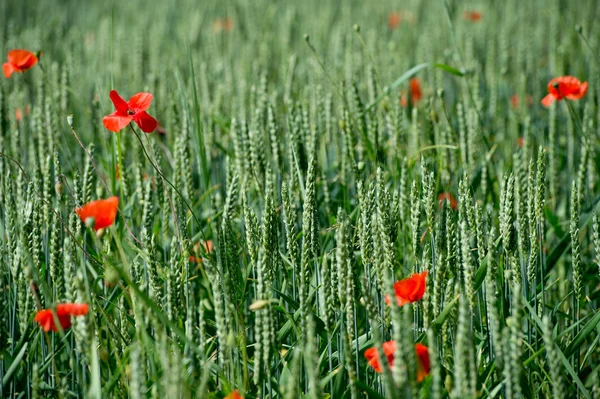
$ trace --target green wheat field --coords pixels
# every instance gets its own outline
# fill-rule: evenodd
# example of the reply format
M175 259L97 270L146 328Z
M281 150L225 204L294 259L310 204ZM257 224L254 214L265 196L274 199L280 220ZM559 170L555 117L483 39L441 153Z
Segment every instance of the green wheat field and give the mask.
M600 3L596 0L246 0L149 0L145 1L0 0L0 220L0 398L153 398L268 399L419 398L600 398Z

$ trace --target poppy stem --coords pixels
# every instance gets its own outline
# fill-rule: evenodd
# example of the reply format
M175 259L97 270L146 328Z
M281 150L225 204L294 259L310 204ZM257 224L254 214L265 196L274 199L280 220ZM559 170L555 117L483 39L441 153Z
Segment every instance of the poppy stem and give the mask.
M74 129L74 127L71 127L71 131L81 147L84 151L90 160L93 168L102 183L109 194L113 195L112 194L115 190L111 190L108 186L106 182L100 173L97 167L93 157L88 150L84 145ZM128 231L132 238L143 247L143 243L135 236L126 219L123 217L123 220ZM117 208L122 216L124 215L122 211L118 206ZM113 173L115 173L115 168L113 168ZM116 179L113 179L113 182L116 182ZM120 195L123 195L122 191Z
M155 164L146 150L140 137L137 132L130 123L128 126L133 131L139 142L145 155L149 161L152 166L160 176L163 181L166 181L175 191L184 203L190 212L192 216L198 225L198 226L202 226L199 220L196 216L193 210L187 201L179 190L169 179L165 177L161 170L159 166ZM199 230L206 241L205 235L202 229ZM175 221L177 216L174 213ZM170 205L173 207L173 204Z
M576 113L571 103L568 99L565 101L569 110L570 116L573 122L577 127L578 128L580 133L581 133L580 138L582 140L582 144L587 147L587 141L582 139L585 135L585 134L583 130L582 124L579 117Z
M119 178L120 182L119 188L121 200L125 201L124 190L125 168L123 162L122 146L121 137L121 132L117 132L117 141L116 145L117 149L117 167L119 167L119 177L116 176L116 169L115 172L115 179Z
M594 49L589 42L587 38L583 33L583 29L580 24L576 28L577 32L591 52L595 57L598 63L600 64L600 57L599 55Z

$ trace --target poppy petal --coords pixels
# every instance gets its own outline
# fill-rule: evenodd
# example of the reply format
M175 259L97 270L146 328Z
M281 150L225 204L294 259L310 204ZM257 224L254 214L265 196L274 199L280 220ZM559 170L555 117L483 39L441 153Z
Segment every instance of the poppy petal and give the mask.
M225 397L224 399L243 399L243 397L239 394L238 390L235 390Z
M134 115L134 119L142 131L146 133L151 133L157 128L158 122L151 116L147 112L143 111Z
M17 49L9 51L8 56L8 62L18 69L24 70L28 69L32 67L36 64L38 60L36 56L31 52L26 50L20 49Z
M588 82L585 82L580 86L579 91L579 98L583 97L587 92L588 88Z
M115 195L105 200L98 200L87 203L82 207L74 210L85 224L87 218L94 218L95 222L94 227L96 231L100 229L108 227L113 224L117 214L119 199Z
M551 94L547 94L541 101L541 103L544 107L548 108L555 100L555 97Z
M37 322L41 326L44 331L48 332L51 328L51 311L47 310L40 310L42 311L38 311L34 317L34 322Z
M13 66L9 63L4 63L3 66L3 71L6 78L10 78L13 72L15 71Z
M46 309L38 311L33 320L38 323L44 331L58 331L59 329L56 323L56 319L57 318L63 330L67 329L72 325L71 320L71 316L80 316L88 314L89 307L87 304L69 303L64 304L58 304L56 307L56 318L52 310L53 309Z
M103 119L103 123L106 129L113 132L118 132L124 128L133 120L133 116L124 114L119 112L120 111L115 111L114 113L104 117Z
M149 107L153 99L153 95L150 93L141 92L143 93L138 93L132 96L129 101L128 105L130 109L136 113L146 111Z
M391 340L393 341L388 341L383 343L382 345L384 352L387 357L393 356L396 350L396 341L395 341Z
M364 352L364 355L369 365L369 366L373 367L374 370L379 373L382 372L382 369L377 356L377 349L373 347L368 349Z
M71 303L67 303L63 304L57 304L57 314L60 316L68 315L69 316L78 316L85 315L89 312L89 307L87 304Z
M116 90L111 90L110 93L110 98L114 105L116 110L121 113L126 114L128 113L129 107L126 101L120 96Z
M421 382L422 380L426 378L430 371L430 364L429 351L427 347L423 344L417 343L415 346L417 357L419 361L419 366L417 372L417 382Z
M573 93L566 95L566 98L572 100L578 100L582 98L587 92L588 86L588 82L584 82L584 83L577 87L573 89Z

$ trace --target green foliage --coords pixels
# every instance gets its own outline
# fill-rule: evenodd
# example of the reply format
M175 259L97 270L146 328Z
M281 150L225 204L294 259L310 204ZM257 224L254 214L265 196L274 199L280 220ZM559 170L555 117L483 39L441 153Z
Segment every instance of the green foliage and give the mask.
M368 2L176 1L90 2L0 1L0 55L18 47L43 52L37 65L0 83L0 397L15 398L222 398L237 389L245 398L591 398L598 395L600 368L600 245L598 151L600 65L595 52L600 34L595 1L471 2L420 0ZM103 129L102 117L115 111L108 94L114 88L126 98L141 91L155 96L148 112L161 123L152 135L127 128L116 134ZM44 332L33 319L37 311L68 302L88 303L90 312L59 332ZM120 197L115 224L98 232L85 225L73 210L88 202L113 195ZM545 109L539 103L551 78L570 74L590 83L587 94L580 101L562 100ZM394 298L396 281L427 270L424 298L400 307ZM416 342L429 347L430 375L418 382L421 363L414 352ZM376 374L363 355L373 347L383 371ZM394 339L393 364L381 344ZM463 16L469 10L482 12L477 22ZM392 12L400 15L399 26L387 25Z

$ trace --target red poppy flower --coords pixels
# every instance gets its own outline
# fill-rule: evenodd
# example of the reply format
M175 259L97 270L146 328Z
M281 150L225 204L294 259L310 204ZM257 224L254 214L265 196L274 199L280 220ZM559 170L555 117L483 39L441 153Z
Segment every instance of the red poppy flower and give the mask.
M15 118L17 121L21 121L23 118L23 114L20 108L16 108L15 113Z
M518 108L519 104L519 96L516 94L515 94L510 97L510 99L511 105L513 109L514 109Z
M420 80L417 78L413 78L410 80L410 84L411 100L413 104L416 104L422 98L422 94Z
M196 243L194 246L193 250L192 250L194 254L189 256L190 262L195 263L202 263L202 259L200 255L200 243ZM214 249L213 244L211 240L207 240L202 243L205 252L208 253L212 253L213 249Z
M417 357L419 361L417 373L417 382L420 382L427 377L430 371L430 361L428 348L424 344L417 343L415 346Z
M395 30L399 25L401 21L401 14L398 12L390 12L388 16L388 28L391 30Z
M88 218L94 218L94 230L97 230L108 227L113 224L116 217L119 200L117 196L113 196L103 200L97 200L87 203L82 207L74 210L85 224Z
M238 390L235 390L225 397L224 399L245 399L239 394Z
M560 101L565 98L572 100L579 100L586 94L588 87L588 82L581 83L577 78L570 76L562 76L552 79L548 84L548 90L549 94L542 99L541 102L543 106L548 107L556 100Z
M382 372L382 368L377 355L377 348L373 347L368 349L364 352L364 355L369 365L369 366L373 367L376 372L380 373ZM393 365L394 358L394 354L396 349L396 341L392 340L383 343L382 346L384 353L388 360L390 367Z
M424 345L419 343L415 345L415 349L418 359L417 382L421 382L430 372L430 362L428 348ZM380 373L382 372L382 368L377 356L377 348L372 347L366 350L364 354L369 366L373 367L376 372ZM390 367L393 367L394 355L396 348L396 342L393 340L382 343L382 348L387 359Z
M447 192L439 193L438 200L440 208L442 207L444 201L449 201L450 205L453 210L456 210L457 206L457 202L453 195L451 193Z
M411 277L398 281L394 285L395 295L397 300L398 306L402 306L406 304L415 302L421 300L423 297L425 292L427 271L412 275ZM389 295L386 295L386 304L389 305L390 301Z
M3 64L3 71L6 78L10 78L14 72L23 72L33 67L38 61L38 57L33 53L29 51L21 49L17 49L9 51L8 56L8 62Z
M463 14L463 19L466 20L473 22L477 22L481 20L482 16L482 13L478 11L465 11Z
M66 303L64 304L58 304L56 307L56 314L62 328L64 330L71 326L71 316L82 316L87 314L89 309L88 304ZM36 322L41 326L44 331L58 331L58 327L55 323L54 316L51 309L44 309L36 313L34 320Z
M524 145L524 139L523 137L519 137L517 141L517 144L519 148L522 148Z
M215 34L222 32L223 30L229 32L233 29L233 19L229 17L223 18L225 19L217 18L215 19L212 24L212 29Z
M151 133L157 128L157 121L146 112L150 105L154 96L150 93L138 93L131 97L127 103L115 90L111 90L110 97L116 109L115 112L103 118L104 127L113 132L118 132L127 126L130 122L135 121L142 131L146 133Z

